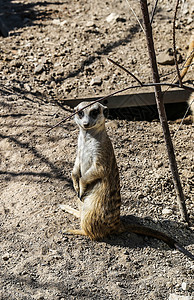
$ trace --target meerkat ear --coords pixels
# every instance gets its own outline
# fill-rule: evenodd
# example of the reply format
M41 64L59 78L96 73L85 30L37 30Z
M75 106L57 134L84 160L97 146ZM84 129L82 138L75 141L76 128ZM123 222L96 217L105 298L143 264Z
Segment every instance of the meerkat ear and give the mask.
M74 106L74 111L75 113L78 109L78 104L75 108Z
M104 117L107 118L108 116L108 108L106 106L103 110Z

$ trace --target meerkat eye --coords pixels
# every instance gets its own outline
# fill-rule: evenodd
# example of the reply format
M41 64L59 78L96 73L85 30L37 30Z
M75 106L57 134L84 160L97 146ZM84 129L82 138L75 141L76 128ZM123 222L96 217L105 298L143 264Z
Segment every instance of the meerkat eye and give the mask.
M80 119L82 119L84 115L84 112L82 111L78 111L78 113L77 113Z
M94 119L96 119L98 115L100 112L100 110L98 109L94 109L90 112L90 116Z

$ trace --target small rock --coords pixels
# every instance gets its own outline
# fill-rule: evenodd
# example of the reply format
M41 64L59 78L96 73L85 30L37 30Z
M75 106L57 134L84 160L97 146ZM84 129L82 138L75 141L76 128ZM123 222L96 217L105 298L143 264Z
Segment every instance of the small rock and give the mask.
M156 168L159 168L163 166L163 162L159 162L156 164Z
M90 83L91 86L96 85L101 85L102 83L102 79L100 77L96 77L92 79Z
M107 22L110 23L114 23L117 19L118 17L119 19L119 15L115 13L111 13L106 19Z
M180 159L185 160L187 158L186 155L184 155L180 157L182 158Z
M88 21L85 26L88 27L96 27L96 23L95 25L94 21Z
M126 19L123 17L122 17L115 13L111 13L106 19L107 22L109 23L120 22L124 22L122 23L126 22Z
M184 296L178 295L174 293L169 295L169 300L192 300L191 296Z
M21 66L22 65L22 61L21 61L17 59L16 60L12 60L10 64L12 67L16 67L17 68Z
M62 75L63 77L64 73L64 69L62 68L58 68L60 69L56 70L56 75Z
M55 81L51 81L50 86L52 88L56 87L56 85Z
M188 4L187 2L183 2L183 4L181 8L181 12L183 15L187 15L189 13L189 9Z
M182 290L187 291L188 291L189 287L187 283L186 282L182 282L182 286L181 284Z
M43 72L44 66L43 64L40 64L35 67L34 72L35 74L39 74Z
M192 24L193 20L193 18L192 17L188 17L187 22L188 25Z
M9 253L5 253L2 257L2 258L4 261L8 261L10 257Z
M172 210L168 208L164 208L162 211L162 214L165 215L172 215Z
M158 55L157 60L159 64L164 65L173 65L175 64L174 59L173 51L170 47L169 49L162 52ZM177 59L178 63L181 63L182 62L182 58L181 54L177 52Z
M37 300L44 300L45 299L43 294L40 292L38 292L35 296L34 294L34 299Z
M59 25L62 26L67 23L67 20L62 21L59 19L55 19L51 22L55 25Z
M139 192L137 195L137 198L140 199L144 198L144 197L143 193Z
M29 93L31 91L31 87L26 83L24 85L25 91L26 89Z

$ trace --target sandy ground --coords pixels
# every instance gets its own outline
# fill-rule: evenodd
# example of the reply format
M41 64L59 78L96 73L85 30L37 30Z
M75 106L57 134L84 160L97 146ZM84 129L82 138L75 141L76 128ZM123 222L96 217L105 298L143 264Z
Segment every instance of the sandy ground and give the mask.
M62 233L67 228L79 228L79 221L59 208L59 204L69 204L76 208L76 196L72 186L71 173L75 159L78 130L72 119L47 134L47 129L70 114L71 110L66 106L60 106L64 97L72 97L104 94L134 83L125 73L107 64L106 59L109 55L128 66L139 78L149 80L150 73L143 34L125 1L105 2L99 1L98 5L88 1L57 1L20 1L14 2L4 1L7 11L12 7L19 17L17 29L12 28L10 36L6 38L0 37L1 60L0 65L0 243L0 300L25 299L133 299L169 299L171 294L181 295L191 300L193 295L193 263L186 257L159 241L131 234L110 237L100 242L94 242L85 237L66 236ZM156 119L151 122L150 121L107 120L107 129L114 146L119 168L121 181L122 206L121 215L125 218L160 230L167 233L179 241L190 251L194 252L193 156L193 124L183 124L177 133L179 126L176 122L169 122L171 134L176 136L173 142L189 215L192 225L190 229L181 221L168 163L164 140L160 124ZM172 16L173 2L165 1L160 4L153 27L158 53L168 48L171 43ZM192 26L190 22L191 10L184 8L177 31L177 35L181 54L185 57L186 49ZM113 12L118 13L120 19L110 24L105 18ZM90 83L93 77L101 77L102 84L93 87ZM164 74L173 70L172 66L160 67L160 72ZM136 11L140 15L138 3L130 1ZM192 83L192 69L186 78ZM175 75L168 75L166 81Z

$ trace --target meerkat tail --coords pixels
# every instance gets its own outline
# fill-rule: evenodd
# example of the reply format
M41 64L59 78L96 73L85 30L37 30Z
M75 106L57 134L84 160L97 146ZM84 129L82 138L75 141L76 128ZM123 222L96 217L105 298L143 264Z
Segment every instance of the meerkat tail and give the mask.
M86 232L84 230L80 229L65 229L67 230L63 231L63 234L69 234L78 235L87 236Z
M174 245L174 247L185 255L187 256L192 260L194 260L194 255L189 251L177 242L175 242Z
M178 250L187 256L191 259L194 260L194 255L173 239L167 235L163 233L153 229L146 227L142 226L144 225L134 224L123 224L123 227L124 231L125 231L151 237L161 240L167 244L171 248L177 249Z
M194 57L194 34L193 34L190 40L189 48L188 53L186 60L186 62L184 68L181 73L180 75L182 79L183 79L187 72L191 64Z

